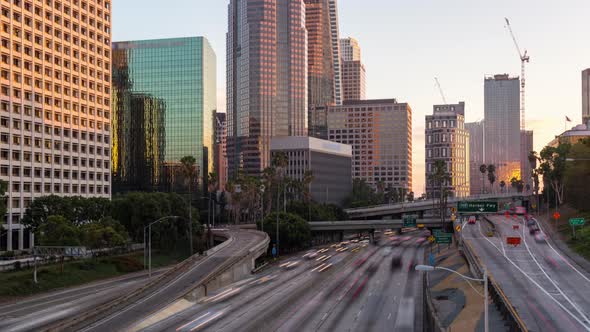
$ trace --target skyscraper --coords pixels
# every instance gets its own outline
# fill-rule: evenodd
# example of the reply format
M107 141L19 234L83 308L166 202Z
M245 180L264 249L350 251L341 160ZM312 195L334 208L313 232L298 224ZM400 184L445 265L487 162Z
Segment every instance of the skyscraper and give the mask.
M216 59L215 54L206 38L201 37L179 38L120 42L113 43L113 115L112 164L113 184L115 191L146 190L170 190L178 183L177 179L179 162L182 157L189 155L195 157L199 178L205 178L213 168L213 124L216 105Z
M528 184L531 189L533 187L532 174L532 169L528 157L531 151L533 151L533 130L524 130L520 132L521 136L521 178L525 186Z
M412 189L412 111L408 103L399 103L394 99L376 100L348 101L339 106L330 106L327 111L327 119L329 140L340 143L352 145L353 158L352 163L352 174L354 179L362 179L375 188L382 185L385 190L397 190L405 195Z
M590 68L589 68L582 71L582 118L583 124L590 124Z
M484 83L484 113L485 119L484 142L484 158L485 164L493 164L496 168L496 181L494 185L498 185L503 179L507 184L512 177L520 178L521 145L520 144L521 137L520 130L520 85L519 78L511 78L506 74L485 78Z
M469 141L469 133L465 128L464 122L465 114L465 102L460 102L459 104L437 105L433 105L433 114L425 116L425 133L426 137L425 148L426 153L425 157L426 173L426 190L427 198L441 198L440 184L430 177L435 171L435 163L442 160L446 165L446 171L450 176L450 181L443 182L443 188L449 191L449 197L464 197L468 196L470 192Z
M361 51L357 40L353 38L349 37L348 38L340 39L340 46L342 62L342 79L343 101L358 100L362 100L366 98L365 67L361 60Z
M216 113L215 145L214 154L215 165L214 168L218 178L218 183L217 190L223 191L227 182L227 155L226 142L227 130L226 113Z
M465 123L465 128L469 133L469 167L470 171L469 175L470 181L470 195L483 194L483 186L486 180L487 179L482 179L482 174L479 169L482 164L484 164L484 120L479 122Z
M111 75L110 71L111 57L111 1L74 2L30 1L3 1L2 8L4 29L2 38L0 106L1 120L1 151L0 178L8 184L6 194L7 216L0 221L0 251L25 249L31 246L34 237L23 226L20 221L26 209L35 198L47 195L97 197L110 198L110 157L111 121L110 99Z
M227 58L227 139L229 177L234 176L240 168L248 174L257 175L270 164L270 138L274 136L307 136L307 34L305 26L305 5L302 0L231 0L228 9Z

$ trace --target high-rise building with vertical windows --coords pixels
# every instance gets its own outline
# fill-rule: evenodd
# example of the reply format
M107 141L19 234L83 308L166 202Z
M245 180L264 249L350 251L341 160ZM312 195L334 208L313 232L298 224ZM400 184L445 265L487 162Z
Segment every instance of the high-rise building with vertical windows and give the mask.
M484 79L484 115L485 119L484 142L484 163L488 165L493 164L496 168L496 180L493 186L497 186L502 180L509 184L512 177L520 178L521 167L520 163L521 159L521 146L520 142L521 138L520 121L520 82L518 77L514 78L506 74L490 76ZM498 190L498 186L496 188L491 190Z
M0 179L7 182L7 214L0 223L0 251L29 248L33 242L33 237L20 222L27 207L35 198L46 195L96 197L110 198L110 151L111 23L111 2L107 0L89 1L2 1L2 37L0 69Z
M479 169L482 164L484 164L484 121L465 123L465 128L469 133L469 165L470 171L469 175L470 181L470 194L473 195L483 194L483 186L487 178L482 179L482 174Z
M305 5L303 0L231 0L228 7L227 62L227 141L229 177L235 176L240 169L251 175L258 175L270 162L270 138L276 136L304 136L308 134L307 103L307 33L305 25Z
M435 165L437 161L443 161L446 165L446 171L450 176L450 181L446 181L442 184L442 188L448 191L450 197L464 197L469 196L470 191L469 142L469 133L465 128L464 117L465 119L465 102L459 102L458 104L438 105L433 105L433 114L425 116L425 134L426 140L425 144L426 190L427 198L441 198L441 184L431 177L436 171Z
M357 40L353 38L349 37L347 38L340 39L340 43L342 80L342 87L343 101L358 100L362 100L366 99L366 78L365 67L361 60L361 50Z
M226 113L216 113L215 145L214 156L215 163L214 169L217 176L217 190L221 191L225 190L225 186L227 182L227 155L226 142L227 130Z
M204 179L213 170L214 114L216 107L216 55L205 37L188 37L180 38L118 42L113 43L113 87L112 100L113 108L112 163L113 185L114 191L120 192L138 190L174 190L179 184L178 174L180 158L189 155L195 157L199 179Z
M352 162L352 175L354 179L362 179L374 188L382 185L384 190L397 190L398 193L408 194L412 187L412 111L408 103L399 103L394 99L349 101L339 106L330 106L327 111L328 139L340 143L351 145L353 157Z
M582 123L588 125L590 124L590 68L583 70L581 74L582 78Z

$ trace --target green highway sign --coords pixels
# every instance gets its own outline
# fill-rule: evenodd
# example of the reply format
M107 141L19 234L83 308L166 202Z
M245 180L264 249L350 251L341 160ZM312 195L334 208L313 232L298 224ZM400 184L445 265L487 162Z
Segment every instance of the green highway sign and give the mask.
M496 213L498 210L498 202L489 201L471 202L466 201L462 201L458 203L458 212L462 212L485 213Z
M435 235L435 239L436 243L441 244L448 244L452 243L452 234L450 233L438 233L436 234Z
M585 219L583 218L573 218L569 219L569 224L572 226L583 226L585 223Z
M416 222L417 216L415 215L404 215L403 218L403 227L416 227Z

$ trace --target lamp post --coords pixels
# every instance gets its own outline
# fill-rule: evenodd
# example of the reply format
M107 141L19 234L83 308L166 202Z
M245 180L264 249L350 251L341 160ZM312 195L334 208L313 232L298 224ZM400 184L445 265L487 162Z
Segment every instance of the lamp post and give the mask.
M442 270L454 273L460 276L464 279L473 281L482 282L484 283L484 331L487 332L489 331L488 306L488 280L487 271L485 268L483 274L483 279L472 278L464 275L454 270L439 266L421 265L417 265L415 268L416 271L420 271L429 272L436 270Z
M148 245L148 262L149 278L151 278L151 226L156 223L169 219L176 219L180 217L176 216L166 216L152 222L146 226L144 228L144 269L145 267L145 262L146 258L145 258L146 236L146 231L147 229ZM190 234L189 237L189 241L191 241L191 246L192 244L192 234ZM191 254L192 256L192 251Z
M260 186L261 200L261 232L264 232L264 198L265 186L263 185Z

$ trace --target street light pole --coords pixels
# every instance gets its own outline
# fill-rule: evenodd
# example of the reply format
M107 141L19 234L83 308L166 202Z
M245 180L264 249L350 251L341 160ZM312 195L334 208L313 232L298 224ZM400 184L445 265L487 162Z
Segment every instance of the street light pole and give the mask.
M436 270L442 270L457 274L458 275L467 280L482 282L484 283L484 332L489 332L489 320L488 313L489 315L488 306L488 280L487 269L484 268L483 275L483 279L474 278L466 276L454 270L444 267L439 266L421 265L416 265L415 270L418 271L430 272Z
M148 245L148 270L149 278L151 278L151 226L156 223L160 222L167 219L173 219L180 218L177 216L166 216L152 222L146 226L144 228L144 265L145 263L145 254L146 242L145 244L146 238L146 231L147 229ZM192 242L191 244L191 250L192 248ZM192 240L192 235L190 237ZM192 257L192 253L191 251L191 255Z

